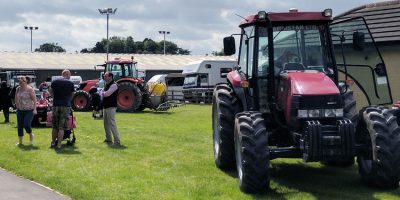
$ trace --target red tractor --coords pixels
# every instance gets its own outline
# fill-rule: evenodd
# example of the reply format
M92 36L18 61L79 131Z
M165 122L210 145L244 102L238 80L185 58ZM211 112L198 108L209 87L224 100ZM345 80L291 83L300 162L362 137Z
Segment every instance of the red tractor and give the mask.
M141 111L148 106L146 103L148 101L142 102L143 97L146 98L147 92L144 85L144 81L142 78L138 78L138 71L136 67L137 62L133 60L115 59L116 60L107 61L104 65L98 65L104 67L104 73L108 71L112 72L114 75L114 80L117 82L119 89L117 100L118 102L118 111L127 112ZM90 95L88 92L92 87L97 86L100 82L100 80L89 80L81 83L78 91L74 95L72 102L72 106L75 111L87 111L90 107Z
M333 22L331 8L320 12L299 12L295 9L284 13L268 13L264 11L245 17L239 26L241 28L238 61L238 67L227 75L228 83L216 85L213 96L212 119L214 155L216 166L222 170L237 168L241 191L248 193L258 193L266 191L269 186L270 177L269 162L274 158L302 158L304 162L320 162L326 165L346 167L354 164L356 158L361 177L367 184L385 188L398 188L400 177L400 131L397 119L400 115L397 109L390 109L383 106L393 103L385 65L363 18L359 17L338 22ZM224 50L226 55L234 55L236 50L234 36L224 38ZM357 111L355 96L364 99L366 107Z

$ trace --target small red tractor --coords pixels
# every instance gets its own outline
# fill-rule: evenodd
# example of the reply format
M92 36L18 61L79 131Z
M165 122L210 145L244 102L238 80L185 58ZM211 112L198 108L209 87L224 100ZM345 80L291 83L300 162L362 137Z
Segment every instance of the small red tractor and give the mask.
M118 107L118 111L123 112L130 112L141 111L148 108L158 111L165 111L174 106L174 104L166 101L166 85L160 83L148 88L145 84L143 79L138 77L138 71L136 67L137 62L132 59L131 60L123 59L117 59L109 61L102 65L97 65L104 67L104 72L112 72L114 75L114 79L118 85L118 95L117 99ZM90 80L81 82L78 91L76 91L72 99L72 108L76 111L85 111L89 110L91 97L88 91L93 87L97 87L101 88L104 87L104 81L97 79L95 80Z
M353 165L356 159L362 180L367 184L385 188L398 188L400 178L400 148L399 109L392 109L383 106L393 103L385 65L366 24L362 17L336 21L332 21L332 9L327 9L322 12L299 12L295 9L284 13L269 13L262 11L244 18L240 25L241 31L237 68L227 75L228 84L220 84L215 87L213 95L212 120L214 155L216 166L223 170L237 168L240 189L247 193L260 193L268 190L270 178L269 162L276 158L302 158L304 162L320 162L324 165L346 167ZM235 38L232 36L224 38L224 50L226 55L232 55L236 53ZM357 111L355 97L364 98L366 106Z

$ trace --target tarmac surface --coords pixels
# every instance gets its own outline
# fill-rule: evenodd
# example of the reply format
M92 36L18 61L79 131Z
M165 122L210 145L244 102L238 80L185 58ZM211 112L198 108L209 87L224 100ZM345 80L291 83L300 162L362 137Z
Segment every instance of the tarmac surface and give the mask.
M39 184L34 182L15 175L4 170L4 169L0 168L0 200L70 200L70 198L63 195L51 189Z

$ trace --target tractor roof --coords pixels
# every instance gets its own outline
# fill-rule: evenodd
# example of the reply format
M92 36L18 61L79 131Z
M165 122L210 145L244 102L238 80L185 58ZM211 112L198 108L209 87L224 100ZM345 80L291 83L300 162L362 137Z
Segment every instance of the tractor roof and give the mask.
M328 22L333 20L331 16L324 16L324 12L305 12L289 11L291 12L276 13L272 13L270 12L266 14L266 19L272 22L282 22L301 21L324 21ZM246 17L241 21L240 26L246 26L246 25L255 23L259 21L258 16L258 14L254 14L256 15L251 15Z

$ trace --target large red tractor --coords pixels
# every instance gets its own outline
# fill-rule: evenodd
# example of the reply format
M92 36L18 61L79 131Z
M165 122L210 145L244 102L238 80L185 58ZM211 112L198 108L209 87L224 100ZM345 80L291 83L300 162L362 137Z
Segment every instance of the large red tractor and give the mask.
M228 84L219 84L214 88L212 113L213 123L213 140L215 163L222 170L237 168L241 191L249 193L265 192L269 186L270 174L269 161L276 158L301 158L306 162L320 162L326 165L344 167L353 165L356 157L361 178L368 184L384 188L398 188L400 177L400 131L398 123L399 109L390 109L383 106L393 103L385 65L363 18L356 18L333 22L331 8L321 12L299 12L295 9L285 13L268 13L264 11L244 18L239 27L241 28L238 61L238 67L227 75ZM235 38L231 36L224 38L224 49L226 56L235 54ZM357 111L355 97L364 99L365 107Z
M104 73L108 71L112 72L114 75L114 80L117 82L119 90L117 99L118 103L118 111L127 112L131 112L143 110L147 106L144 101L142 104L142 97L147 94L144 84L144 80L142 78L138 78L138 71L136 67L137 62L133 60L119 59L114 59L116 60L107 61L104 65L98 65L104 67ZM100 80L89 80L80 84L80 89L74 95L72 102L74 111L87 111L90 107L90 95L88 92L90 88L99 84Z

